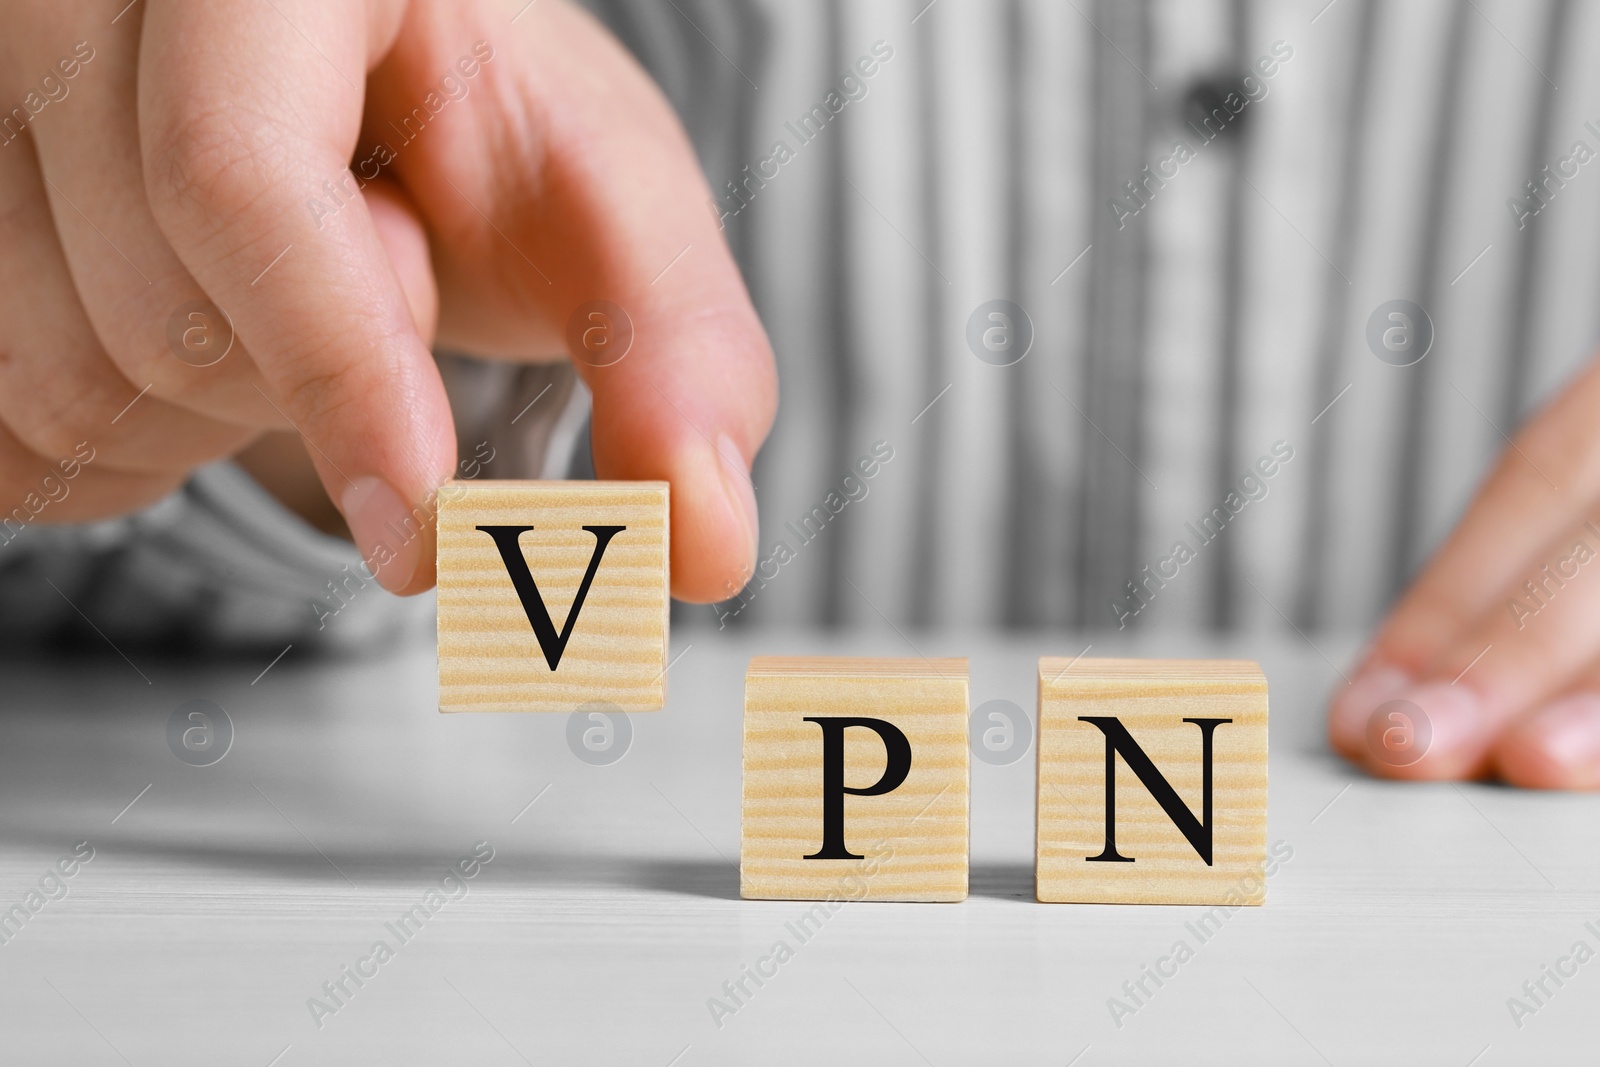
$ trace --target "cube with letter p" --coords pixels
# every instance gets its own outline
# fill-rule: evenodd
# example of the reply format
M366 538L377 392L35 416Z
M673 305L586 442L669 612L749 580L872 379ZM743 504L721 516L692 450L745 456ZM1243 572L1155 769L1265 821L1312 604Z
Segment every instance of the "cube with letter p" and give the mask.
M757 657L746 673L740 868L742 897L759 899L957 901L967 896L968 848L968 676L966 660Z

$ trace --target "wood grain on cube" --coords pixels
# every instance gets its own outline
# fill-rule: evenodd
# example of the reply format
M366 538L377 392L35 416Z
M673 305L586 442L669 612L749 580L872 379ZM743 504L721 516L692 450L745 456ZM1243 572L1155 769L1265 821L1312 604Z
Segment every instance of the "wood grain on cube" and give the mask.
M1037 898L1053 902L1244 904L1264 903L1267 799L1267 685L1259 665L1249 661L1083 659L1044 658L1039 661L1039 719L1036 864ZM1212 728L1212 861L1209 865L1119 753L1115 760L1115 852L1133 862L1091 860L1107 852L1106 813L1107 734L1083 717L1116 717L1198 822L1203 814L1202 727L1183 719L1229 719Z
M746 675L741 836L741 896L748 898L818 900L960 901L967 895L969 812L968 679L966 659L886 659L756 657ZM863 717L887 721L903 733L910 747L911 765L902 784L882 795L844 796L844 844L858 859L804 858L820 851L824 843L823 728L806 717ZM870 787L882 779L888 760L886 743L874 728L855 726L844 729L844 785L854 788Z
M660 710L665 700L669 602L669 496L666 482L467 481L450 483L440 490L437 520L439 705L442 711L528 711L569 712L589 703L629 712ZM531 526L516 541L557 634L566 627L571 609L596 550L598 536L584 526L623 526L609 539L555 670L549 665L495 539L478 526Z

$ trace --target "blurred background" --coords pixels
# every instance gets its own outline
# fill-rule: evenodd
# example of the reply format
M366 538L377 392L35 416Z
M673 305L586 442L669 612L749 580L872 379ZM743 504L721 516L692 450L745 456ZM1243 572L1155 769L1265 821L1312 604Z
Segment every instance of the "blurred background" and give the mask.
M1600 86L1585 45L1600 38L1600 10L1559 0L1170 0L818 0L591 0L590 9L641 59L681 116L701 157L710 197L775 345L782 390L776 426L754 469L763 522L756 579L715 607L675 605L676 626L725 630L758 626L1020 627L1212 631L1240 628L1354 632L1371 624L1453 523L1509 434L1590 355L1600 326L1600 113L1584 111ZM0 551L1 632L104 645L94 626L119 643L365 646L394 628L431 629L431 602L342 593L355 551L289 517L231 463L203 469L180 495L137 516L73 529L38 525ZM568 367L514 367L441 352L464 456L489 478L586 475L587 393Z

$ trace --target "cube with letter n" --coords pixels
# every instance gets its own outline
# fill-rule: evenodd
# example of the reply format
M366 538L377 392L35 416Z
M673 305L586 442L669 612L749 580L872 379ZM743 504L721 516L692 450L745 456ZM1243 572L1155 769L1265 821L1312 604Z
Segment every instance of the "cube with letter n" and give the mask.
M967 896L969 811L968 676L966 659L902 659L758 657L748 667L745 694L740 872L742 897L756 899L958 901Z
M1045 658L1039 661L1039 727L1036 844L1036 896L1047 902L1222 904L1261 904L1265 898L1267 787L1267 685L1259 665L1246 661Z
M438 492L437 547L439 706L442 711L573 711L583 706L626 712L659 710L664 704L669 606L669 490L666 482L496 481L449 482Z

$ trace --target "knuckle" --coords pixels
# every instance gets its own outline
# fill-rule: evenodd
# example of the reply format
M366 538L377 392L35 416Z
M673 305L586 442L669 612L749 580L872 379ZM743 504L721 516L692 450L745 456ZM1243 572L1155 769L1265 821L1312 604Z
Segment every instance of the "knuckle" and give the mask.
M348 388L348 374L341 368L324 366L314 369L309 365L303 368L294 368L297 372L293 381L282 388L285 406L304 432L309 426L325 425L338 420L340 415L360 398Z
M244 215L275 189L279 176L268 161L283 158L273 123L249 111L235 108L199 110L177 116L148 135L145 154L145 178L156 217L193 222L199 217L221 227Z
M418 381L419 367L396 355L408 342L407 336L398 330L377 330L354 342L348 335L331 332L325 325L308 324L284 339L273 362L276 373L269 376L284 409L291 415L301 431L316 434L321 429L337 426L343 428L363 424L380 397L412 397L425 387Z
M90 401L80 394L63 395L49 390L32 390L24 403L5 403L0 415L21 447L40 459L50 460L71 454L75 447L86 439L95 423L90 413Z

